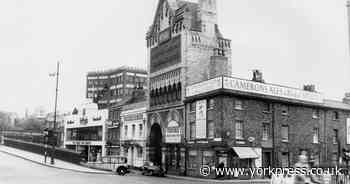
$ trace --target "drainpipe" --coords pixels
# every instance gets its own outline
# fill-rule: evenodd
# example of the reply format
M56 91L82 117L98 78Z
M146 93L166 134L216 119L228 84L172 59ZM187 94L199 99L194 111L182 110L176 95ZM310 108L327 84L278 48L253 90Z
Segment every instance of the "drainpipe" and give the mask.
M275 119L276 114L275 105L274 103L270 105L272 106L271 110L272 108L272 158L273 156L272 161L272 167L276 167L277 163L276 165L277 158L276 160L277 156L276 148L275 141L276 143L275 136L275 121L276 117Z

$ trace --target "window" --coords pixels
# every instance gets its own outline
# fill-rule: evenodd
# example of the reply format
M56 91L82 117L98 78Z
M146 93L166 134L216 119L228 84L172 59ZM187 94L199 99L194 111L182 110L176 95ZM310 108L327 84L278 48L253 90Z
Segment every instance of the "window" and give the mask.
M196 126L195 122L190 122L190 140L191 140L195 139L196 135L195 128L196 130Z
M193 151L189 151L189 162L188 166L189 164L189 169L197 169L197 151L195 150L191 150Z
M143 125L141 123L139 126L139 136L142 137L143 137Z
M312 118L317 119L319 118L320 114L319 115L319 110L318 109L314 109L312 114Z
M235 131L236 139L243 139L243 121L241 120L236 120L235 125Z
M269 139L270 125L265 123L264 125L263 123L263 131L262 140L267 141Z
M208 138L215 138L215 130L214 121L210 120L208 120Z
M313 143L318 144L319 142L319 128L314 128L313 131Z
M235 100L235 109L240 110L244 109L243 108L243 102L240 100Z
M263 112L271 112L271 104L266 102L264 103L263 104Z
M143 156L143 149L140 147L138 147L137 150L137 154L139 158L142 158Z
M333 144L338 144L338 131L339 130L335 129L333 131Z
M289 166L289 156L288 152L283 152L282 155L281 160L281 164L282 168L288 168Z
M214 109L215 101L214 99L210 99L208 102L208 109Z
M332 154L332 163L333 165L337 165L338 163L338 154L336 152Z
M132 135L133 139L135 136L136 126L134 125L132 125Z
M196 103L194 102L190 104L190 112L195 112L196 110Z
M282 131L281 129L282 137L282 142L288 142L289 140L289 126L285 125L283 126L282 127Z
M333 120L339 120L339 113L336 111L334 111L333 114Z
M124 135L126 139L128 135L128 126L126 124L124 127Z
M282 115L288 115L289 112L287 111L289 111L288 106L282 106L281 108L282 112Z

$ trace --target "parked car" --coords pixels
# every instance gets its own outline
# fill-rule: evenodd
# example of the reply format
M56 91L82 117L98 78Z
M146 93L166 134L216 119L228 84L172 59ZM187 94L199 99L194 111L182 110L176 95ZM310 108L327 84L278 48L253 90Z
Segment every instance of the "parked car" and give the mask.
M156 165L152 162L148 161L146 161L143 166L142 169L142 175L154 176L158 176L163 177L165 174L165 170L161 168L162 167Z
M129 168L127 164L127 158L123 156L107 156L102 158L102 162L105 164L111 164L112 166L112 171L118 173L120 175L124 175L128 173L129 172Z

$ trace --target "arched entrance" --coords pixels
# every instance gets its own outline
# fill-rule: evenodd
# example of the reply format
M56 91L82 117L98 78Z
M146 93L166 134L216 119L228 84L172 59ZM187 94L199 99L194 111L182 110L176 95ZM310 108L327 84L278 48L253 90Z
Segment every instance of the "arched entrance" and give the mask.
M150 135L149 146L150 144L150 150L153 150L151 151L150 152L150 161L157 165L161 165L162 157L161 149L162 137L162 133L160 125L158 123L154 123L151 128Z

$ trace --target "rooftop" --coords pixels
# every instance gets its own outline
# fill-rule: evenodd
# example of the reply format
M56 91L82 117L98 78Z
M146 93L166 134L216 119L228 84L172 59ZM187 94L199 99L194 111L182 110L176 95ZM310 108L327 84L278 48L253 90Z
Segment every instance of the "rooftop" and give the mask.
M104 75L111 75L125 71L132 72L140 73L145 74L147 74L147 71L145 69L136 67L128 66L123 66L113 69L100 70L92 71L88 72L87 76Z

